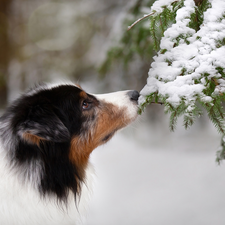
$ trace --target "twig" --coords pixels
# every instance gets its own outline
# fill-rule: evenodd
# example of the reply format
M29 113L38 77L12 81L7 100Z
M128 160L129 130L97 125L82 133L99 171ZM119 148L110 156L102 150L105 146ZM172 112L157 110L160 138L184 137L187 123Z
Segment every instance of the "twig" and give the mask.
M143 17L140 18L136 21L130 26L129 25L127 30L128 32L131 28L144 19L154 14L155 12L148 14L143 16Z
M163 105L165 103L159 102L151 102L151 104L158 104Z
M156 11L154 12L153 12L143 16L143 17L140 18L136 21L130 26L128 26L127 32L128 31L134 26L141 21L146 18L153 15L153 13L154 15ZM197 2L201 2L204 0L194 0L197 5ZM172 4L176 2L179 2L181 0L175 0L175 1L170 4Z

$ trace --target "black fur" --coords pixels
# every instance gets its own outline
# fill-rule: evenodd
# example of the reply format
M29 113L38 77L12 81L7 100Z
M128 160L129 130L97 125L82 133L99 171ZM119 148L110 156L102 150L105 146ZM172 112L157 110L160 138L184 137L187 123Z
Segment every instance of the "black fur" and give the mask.
M76 198L81 188L81 184L85 181L85 172L79 168L69 159L70 144L72 136L77 135L81 132L82 123L87 119L82 113L82 100L79 94L82 90L77 87L72 85L63 85L49 89L42 87L37 87L38 91L32 90L21 97L17 100L7 109L6 113L2 116L1 121L8 121L10 126L1 129L1 134L4 134L4 129L10 129L13 136L12 140L11 149L8 149L9 153L9 159L17 170L19 168L24 169L23 176L29 180L29 175L39 166L41 171L40 172L39 192L42 196L51 195L56 196L59 201L66 203L67 201L69 190L71 190ZM28 133L43 138L39 145L28 142L22 138L23 133ZM24 168L27 168L25 172Z

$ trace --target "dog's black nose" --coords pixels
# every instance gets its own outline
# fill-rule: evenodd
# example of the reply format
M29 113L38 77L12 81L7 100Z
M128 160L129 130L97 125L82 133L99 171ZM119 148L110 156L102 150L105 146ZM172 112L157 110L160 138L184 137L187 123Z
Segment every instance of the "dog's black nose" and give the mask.
M137 91L130 91L127 93L130 98L130 100L132 100L137 101L139 97L139 92Z

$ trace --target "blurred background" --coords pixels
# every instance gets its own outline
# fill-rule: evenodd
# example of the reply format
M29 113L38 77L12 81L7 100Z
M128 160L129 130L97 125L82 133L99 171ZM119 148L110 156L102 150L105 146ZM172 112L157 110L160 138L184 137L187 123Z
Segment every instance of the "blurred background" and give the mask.
M127 26L150 11L150 7L154 0L61 0L0 0L0 107L1 111L22 92L38 82L50 82L70 80L77 82L88 92L101 93L129 89L141 90L146 82L148 72L154 53L151 40L148 36L148 20L144 21L128 32ZM225 179L224 162L220 166L215 163L217 149L220 143L220 137L215 129L204 115L196 121L193 127L186 131L182 126L182 121L178 121L177 129L173 133L169 131L169 121L168 116L164 114L163 106L151 104L136 122L117 134L109 143L96 149L91 156L91 160L94 166L97 176L94 187L93 196L84 225L91 225L196 225L225 225Z

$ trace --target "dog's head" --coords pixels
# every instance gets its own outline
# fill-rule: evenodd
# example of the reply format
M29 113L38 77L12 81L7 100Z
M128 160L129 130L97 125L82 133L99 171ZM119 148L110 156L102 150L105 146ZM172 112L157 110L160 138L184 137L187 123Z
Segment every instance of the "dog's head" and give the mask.
M49 194L56 194L58 199L66 201L70 189L75 195L79 193L81 184L85 179L85 169L87 165L89 156L93 149L109 140L116 131L124 127L134 120L137 116L137 102L139 95L137 91L124 91L101 95L92 95L87 93L78 86L70 84L52 86L44 85L34 88L23 95L11 105L1 119L2 126L0 130L4 145L9 153L8 155L15 168L22 168L23 176L27 179L35 182L33 177L28 175L33 173L38 174L36 180L40 193L44 195Z

